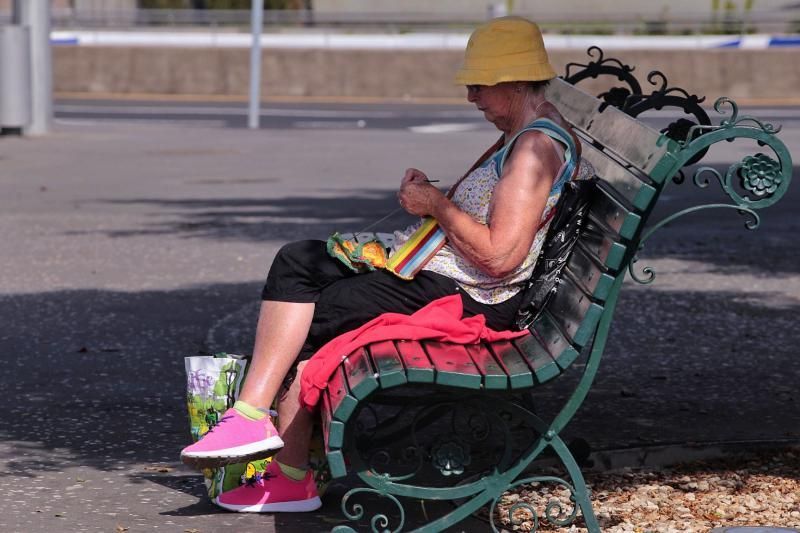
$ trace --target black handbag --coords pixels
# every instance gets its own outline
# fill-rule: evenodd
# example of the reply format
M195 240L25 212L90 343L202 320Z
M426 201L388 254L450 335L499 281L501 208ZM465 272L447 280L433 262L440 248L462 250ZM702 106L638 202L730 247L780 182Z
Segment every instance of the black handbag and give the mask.
M580 235L591 204L592 194L597 185L596 178L568 181L565 185L555 207L555 214L551 222L534 269L525 289L521 304L515 322L517 328L521 330L529 327L536 319L557 291L563 277L563 270Z

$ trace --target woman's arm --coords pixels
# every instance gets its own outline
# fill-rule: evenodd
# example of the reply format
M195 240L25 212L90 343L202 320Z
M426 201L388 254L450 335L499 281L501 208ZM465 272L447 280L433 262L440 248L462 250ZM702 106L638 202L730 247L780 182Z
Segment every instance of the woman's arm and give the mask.
M527 256L539 225L546 202L561 163L549 137L536 131L523 133L517 140L513 150L504 165L502 176L494 191L487 225L481 224L459 208L436 188L427 183L425 175L416 169L407 169L398 195L402 206L410 213L420 216L430 215L436 218L454 248L467 260L492 277L502 277L517 268Z

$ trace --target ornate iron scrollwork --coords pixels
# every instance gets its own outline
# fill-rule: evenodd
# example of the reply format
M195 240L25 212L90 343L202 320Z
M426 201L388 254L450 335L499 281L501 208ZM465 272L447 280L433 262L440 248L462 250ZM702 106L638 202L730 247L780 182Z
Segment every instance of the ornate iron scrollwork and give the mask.
M602 49L595 45L587 49L587 54L591 59L596 53L597 59L586 64L576 63L567 63L564 80L572 85L576 85L580 82L587 79L596 79L602 76L611 76L627 84L627 87L614 87L597 96L604 101L606 106L610 105L621 109L630 96L641 94L641 86L632 72L636 69L615 58L605 58ZM580 70L572 72L576 68Z
M693 119L682 117L677 119L661 130L666 136L676 141L683 141L691 135L693 140L703 133L696 126L711 126L711 120L706 111L700 104L705 101L705 97L689 94L686 90L676 87L669 87L668 81L665 75L659 71L651 71L648 75L647 79L650 84L656 86L661 84L648 95L631 95L621 109L630 116L637 117L648 110L661 110L665 108L676 108L693 117ZM707 148L700 151L687 161L684 166L695 164L703 158L707 152Z
M553 498L549 500L545 506L543 516L550 524L561 527L572 525L576 518L578 509L575 496L576 490L571 484L560 478L552 476L538 476L521 479L516 481L508 487L507 492L519 486L534 483L554 483L563 487L569 494L570 505L569 509L565 509L564 504L561 500ZM522 511L529 516L528 521L534 522L530 531L537 531L540 524L540 518L534 505L529 502L517 502L508 509L508 519L511 526L518 526L525 520L517 517L518 512ZM498 502L502 496L502 493L494 499L490 506L490 522L493 532L499 533L495 522L496 515L495 510Z
M371 530L375 533L394 533L402 531L403 526L405 522L405 513L403 505L397 498L390 494L371 488L356 488L348 491L343 497L341 501L341 508L342 512L348 520L357 521L363 518L365 513L362 505L358 503L353 503L352 510L348 509L349 499L358 494L373 494L391 501L399 511L399 523L396 529L389 530L390 519L386 514L378 513L371 517L370 522ZM333 528L331 533L355 533L355 530L349 526L344 525L340 525Z
M634 118L647 111L668 108L676 108L694 118L681 117L661 130L667 137L677 141L686 139L690 131L694 138L702 134L704 130L698 130L694 126L709 126L711 122L709 116L700 104L705 101L705 97L690 94L682 88L670 87L666 77L661 71L651 71L647 77L647 82L656 87L650 94L644 95L641 85L632 73L636 69L614 58L605 58L603 52L599 47L593 46L586 51L589 56L598 55L597 59L586 64L570 63L566 66L566 73L564 80L574 85L586 79L595 79L601 76L611 76L625 82L627 86L615 86L597 96L604 102L598 110L602 111L608 106L614 106ZM702 159L706 152L702 150L684 164L691 165ZM575 67L581 69L574 72Z
M370 488L353 489L346 494L341 507L346 518L356 521L367 520L364 505L348 503L352 496L367 493L386 498L399 510L400 521L404 522L403 498L424 498L453 501L453 509L425 526L437 531L457 522L486 506L496 504L503 492L529 482L555 482L569 489L574 510L552 500L538 516L554 524L565 524L573 522L579 506L591 524L596 523L580 472L567 447L553 428L522 405L515 396L466 394L457 401L423 393L418 388L414 395L403 396L404 417L383 408L396 406L390 392L373 398L376 408L363 414L371 419L369 424L351 426L367 430L374 441L350 456L351 466ZM516 481L528 465L548 448L563 461L573 485L561 479L548 477L528 478ZM399 516L395 511L387 513L376 498L370 498L379 508L372 510L371 531L388 532L390 519ZM351 526L341 525L333 530L338 533L353 533ZM556 417L559 425L574 413L570 410ZM527 503L519 502L514 511L528 509ZM382 442L381 450L375 453L372 444ZM378 414L378 421L373 428L371 416ZM410 458L410 464L404 464L403 454ZM400 426L406 429L401 433L397 431Z
M509 422L502 411L491 415L470 401L455 403L451 401L427 403L415 406L410 400L403 416L389 415L385 405L382 417L372 405L364 412L370 423L362 425L360 417L355 423L356 432L354 436L358 448L369 452L361 459L372 475L381 476L390 481L404 481L419 475L427 463L442 476L458 476L477 458L493 463L506 464L510 457L510 450L497 444L509 442ZM433 420L440 423L444 420L449 420L448 429L440 436L433 440L426 438ZM487 446L483 444L488 441L493 444Z
M739 117L739 108L735 101L727 97L722 97L715 100L714 109L719 114L726 115L723 106L728 106L730 109L730 117L721 120L719 126L707 125L697 125L690 129L686 136L679 140L681 146L685 147L698 137L695 130L705 133L721 130L731 129L740 125L757 130L769 135L774 135L780 132L782 128L781 126L775 127L773 124L764 122L754 117L747 115ZM736 136L731 136L728 140L733 140ZM765 138L759 140L764 141L769 140Z
M715 101L714 110L725 115L724 107L730 107L730 116L720 121L719 125L693 125L681 139L676 139L680 150L676 154L680 166L685 166L689 162L696 160L697 154L705 153L711 145L723 141L729 142L738 139L752 139L759 145L771 148L776 158L762 152L745 156L740 162L730 165L724 175L716 169L708 166L699 167L694 171L692 181L697 187L706 188L711 184L711 176L718 182L722 190L730 198L731 203L716 203L691 207L672 214L651 227L641 237L637 254L655 231L682 216L702 210L723 208L735 210L748 218L745 222L746 229L753 230L759 226L760 218L755 210L772 205L780 199L788 189L792 174L792 160L787 148L775 135L781 128L749 116L739 116L738 107L733 100L724 97ZM635 255L628 267L632 278L639 283L652 283L656 274L651 267L642 268L643 277L634 271Z

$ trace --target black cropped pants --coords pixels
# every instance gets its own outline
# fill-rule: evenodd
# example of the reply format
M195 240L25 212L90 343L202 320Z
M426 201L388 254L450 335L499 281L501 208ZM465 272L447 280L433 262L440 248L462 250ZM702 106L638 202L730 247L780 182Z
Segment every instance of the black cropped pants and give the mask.
M521 297L521 293L502 303L493 305L483 304L470 297L449 277L422 270L410 281L401 279L383 270L357 274L327 253L325 241L305 240L290 243L282 247L274 259L262 292L262 300L316 304L313 319L306 343L297 360L309 359L320 347L339 334L359 327L373 318L388 312L412 314L432 301L448 295L460 294L466 316L484 314L488 327L497 330L506 330L512 327Z

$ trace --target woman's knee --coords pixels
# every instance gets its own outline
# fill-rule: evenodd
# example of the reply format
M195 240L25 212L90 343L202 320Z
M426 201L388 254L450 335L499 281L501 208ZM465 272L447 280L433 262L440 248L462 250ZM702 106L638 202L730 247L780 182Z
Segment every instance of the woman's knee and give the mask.
M321 241L308 240L292 242L281 247L274 259L270 268L262 293L262 299L271 300L306 302L316 301L321 277L319 265L326 259L325 243Z
M273 261L273 267L276 263L295 264L307 264L309 259L319 255L321 248L324 253L323 242L316 240L302 240L300 241L295 241L284 244L278 251Z

